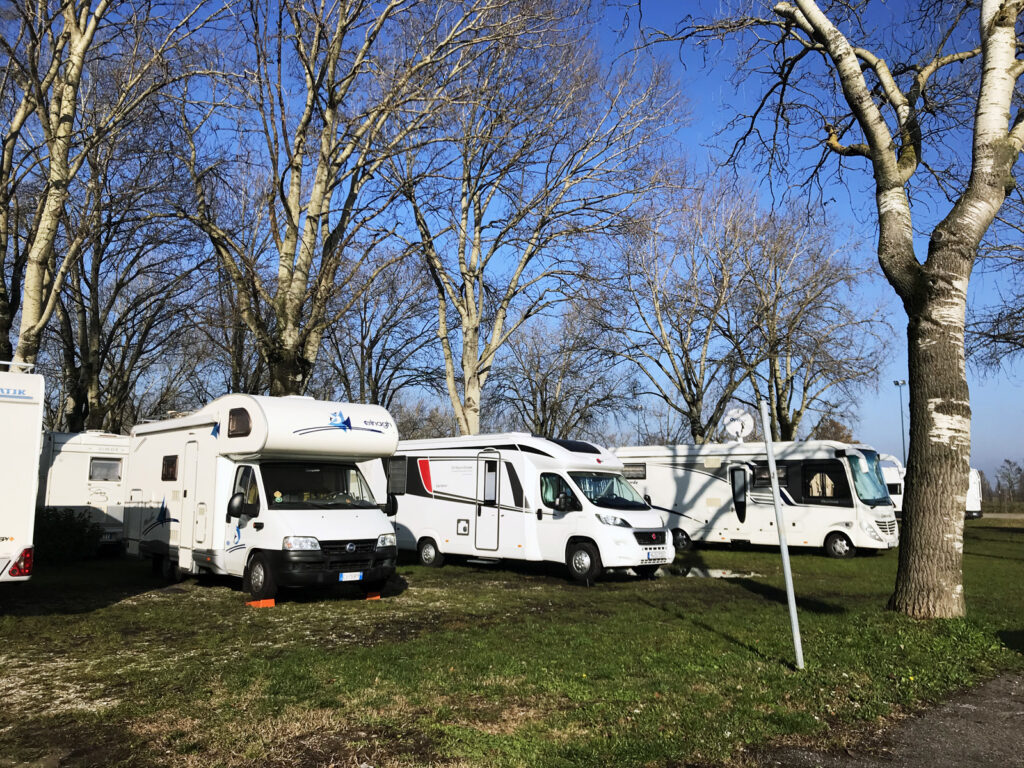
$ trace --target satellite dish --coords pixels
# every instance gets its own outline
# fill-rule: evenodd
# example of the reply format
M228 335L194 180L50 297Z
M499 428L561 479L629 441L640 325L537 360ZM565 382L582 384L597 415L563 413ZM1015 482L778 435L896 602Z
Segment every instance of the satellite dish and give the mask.
M745 437L752 434L754 426L754 420L752 416L742 408L733 408L724 414L724 422L723 427L725 432L735 440L742 442Z

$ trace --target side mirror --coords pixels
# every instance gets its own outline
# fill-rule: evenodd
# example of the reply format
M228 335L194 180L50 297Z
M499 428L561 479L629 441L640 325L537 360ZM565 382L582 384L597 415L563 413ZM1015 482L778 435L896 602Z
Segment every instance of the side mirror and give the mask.
M557 511L564 512L570 511L571 507L571 500L568 494L564 492L558 494L554 502L554 507Z
M744 467L734 467L730 469L730 479L732 487L733 504L740 523L745 522L747 502L747 473Z
M239 518L243 514L245 505L244 502L244 495L241 491L232 495L228 502L226 522L230 522L231 518Z
M396 495L392 493L388 493L386 502L380 506L383 513L389 517L394 517L397 513L397 499Z
M643 500L649 505L647 506L652 506L652 502L651 497L648 493L643 495Z

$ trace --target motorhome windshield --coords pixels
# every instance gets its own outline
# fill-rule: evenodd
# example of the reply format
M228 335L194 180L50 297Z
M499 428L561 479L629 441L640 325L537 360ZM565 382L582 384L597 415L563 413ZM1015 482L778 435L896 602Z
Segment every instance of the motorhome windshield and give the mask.
M365 509L378 507L374 498L359 470L354 464L334 463L289 463L267 462L260 465L261 473L269 509L307 508L312 507L330 509Z
M592 504L596 506L617 509L648 509L649 507L626 480L619 474L591 472L569 472L570 477Z
M883 504L891 504L886 486L883 480L877 453L872 450L863 449L859 451L864 457L866 465L865 467L857 455L848 456L855 488L858 496L862 502L872 506Z

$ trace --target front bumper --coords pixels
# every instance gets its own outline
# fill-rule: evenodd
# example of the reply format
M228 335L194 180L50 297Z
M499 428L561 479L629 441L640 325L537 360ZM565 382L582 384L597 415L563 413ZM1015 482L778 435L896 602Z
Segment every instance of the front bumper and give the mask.
M601 551L602 563L606 568L627 568L646 565L659 565L671 563L676 558L671 533L666 529L649 530L621 529L621 533L617 530L610 536L611 542L602 542Z
M346 552L343 547L333 547L328 543L322 543L322 549L311 551L278 551L269 553L278 583L284 586L310 586L334 584L344 580L343 575L361 574L360 581L384 581L395 572L397 557L397 547L392 547L350 552Z

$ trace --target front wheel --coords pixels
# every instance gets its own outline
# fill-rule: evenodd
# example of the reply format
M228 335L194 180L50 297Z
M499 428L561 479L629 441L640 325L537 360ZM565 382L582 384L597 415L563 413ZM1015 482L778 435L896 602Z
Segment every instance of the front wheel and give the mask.
M273 599L277 593L276 578L265 555L261 553L256 553L250 562L248 570L248 589L254 600L264 600Z
M844 533L834 532L827 536L824 543L824 547L826 554L830 557L843 559L853 557L856 551L854 546L848 537Z
M435 541L430 538L424 538L419 543L418 548L418 556L420 564L429 567L439 567L443 565L444 561L444 556L438 549Z
M599 553L596 547L588 542L577 542L568 547L566 555L566 564L571 578L580 583L588 584L599 577L603 569Z
M692 545L692 541L689 535L684 531L680 529L675 529L672 531L673 539L673 543L675 550L680 552L689 550Z

